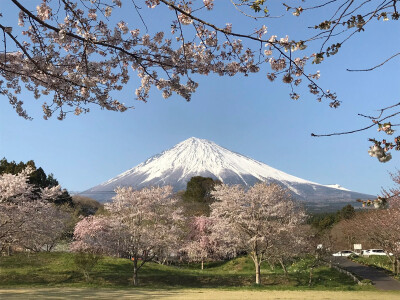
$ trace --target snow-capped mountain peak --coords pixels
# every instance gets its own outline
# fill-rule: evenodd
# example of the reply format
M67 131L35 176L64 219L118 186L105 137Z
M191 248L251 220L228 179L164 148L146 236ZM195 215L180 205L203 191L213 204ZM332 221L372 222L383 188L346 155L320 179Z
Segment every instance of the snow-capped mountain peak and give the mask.
M308 202L312 202L325 200L332 201L353 198L364 198L369 195L354 193L337 185L323 185L299 178L271 167L263 163L222 147L213 142L208 140L192 137L163 152L150 158L137 166L83 193L94 198L98 195L112 194L114 189L118 186L132 186L136 188L141 188L147 186L155 186L172 185L175 190L184 190L191 177L196 176L212 177L228 184L241 184L249 187L257 182L276 182L290 189L295 196ZM98 199L101 200L111 200L110 199Z

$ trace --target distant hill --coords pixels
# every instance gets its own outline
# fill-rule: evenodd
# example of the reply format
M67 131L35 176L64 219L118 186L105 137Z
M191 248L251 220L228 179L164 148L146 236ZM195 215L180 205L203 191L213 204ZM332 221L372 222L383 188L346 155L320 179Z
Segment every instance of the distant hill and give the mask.
M249 187L257 182L275 182L289 189L294 197L304 202L306 206L313 207L318 210L328 206L341 207L347 204L357 205L356 199L372 199L376 196L350 191L337 184L329 185L324 185L302 179L273 168L263 163L231 151L207 140L192 137L159 154L152 157L133 168L101 184L89 189L81 194L95 199L101 202L109 202L114 195L114 189L119 186L132 186L138 189L149 186L160 186L169 185L173 186L175 191L184 190L188 181L194 176L212 177L228 184L241 184Z

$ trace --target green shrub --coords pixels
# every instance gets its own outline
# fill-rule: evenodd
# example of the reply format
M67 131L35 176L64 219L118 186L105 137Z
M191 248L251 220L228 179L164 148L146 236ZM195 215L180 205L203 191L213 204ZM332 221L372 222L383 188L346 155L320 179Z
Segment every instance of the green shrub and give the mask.
M86 281L89 282L90 280L90 274L93 269L97 264L102 257L101 256L96 254L90 253L79 252L74 256L74 260L75 264L80 271L82 271Z
M362 285L372 285L372 281L369 279L364 279L360 281Z

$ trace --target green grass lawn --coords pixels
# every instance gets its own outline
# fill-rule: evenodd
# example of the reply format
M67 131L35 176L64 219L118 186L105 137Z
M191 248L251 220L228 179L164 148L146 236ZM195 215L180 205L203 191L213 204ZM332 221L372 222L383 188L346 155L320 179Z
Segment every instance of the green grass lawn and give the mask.
M254 286L254 265L249 257L240 257L226 262L215 262L205 264L205 269L201 271L198 264L171 266L162 265L155 263L147 263L139 272L139 284L140 288L165 289L198 288L251 289L277 289L288 290L306 289L329 290L369 290L374 288L357 286L350 278L328 267L320 267L313 270L313 284L309 288L309 271L307 267L308 261L303 259L289 267L289 275L287 279L280 268L270 269L268 265L262 265L262 286ZM81 272L79 272L74 262L74 253L59 253L18 254L7 257L0 257L0 287L4 288L19 287L116 287L131 287L130 283L133 273L133 264L129 260L109 257L102 258L92 272L90 282L86 282Z
M373 255L368 257L358 256L352 258L353 261L366 265L374 267L388 271L388 273L392 274L392 264L388 257L384 256ZM395 278L400 279L400 276L395 276Z

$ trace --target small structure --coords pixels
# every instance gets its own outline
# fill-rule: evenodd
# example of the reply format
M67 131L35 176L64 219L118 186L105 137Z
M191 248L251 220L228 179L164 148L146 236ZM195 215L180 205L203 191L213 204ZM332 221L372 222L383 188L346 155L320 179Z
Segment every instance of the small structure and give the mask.
M354 252L358 254L359 255L363 254L362 253L362 244L355 244L353 245L354 249Z

